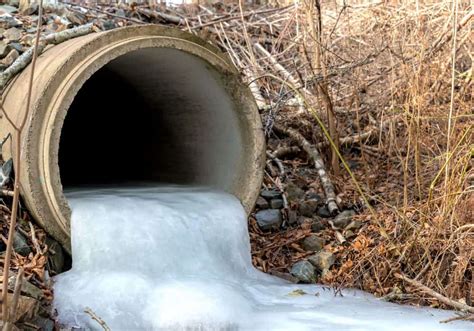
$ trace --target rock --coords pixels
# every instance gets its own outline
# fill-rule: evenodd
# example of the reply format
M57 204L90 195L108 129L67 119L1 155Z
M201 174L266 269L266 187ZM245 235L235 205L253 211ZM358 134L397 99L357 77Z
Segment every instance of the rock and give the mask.
M16 50L20 53L24 52L23 51L23 46L19 43L17 42L13 42L9 44L11 48L12 48Z
M352 219L355 214L356 213L352 210L346 210L337 215L333 221L334 226L335 226L342 229L344 228L351 223Z
M46 238L46 243L48 247L48 261L50 266L50 270L56 274L58 274L64 271L65 259L65 254L63 249L59 243L53 239L49 237Z
M274 276L281 278L288 281L292 283L298 283L299 279L295 277L288 273L276 271L277 270L270 270L269 273Z
M326 206L321 206L323 207L319 207L317 211L317 215L324 218L330 218L331 216L330 212L329 211Z
M288 223L291 225L293 225L297 223L298 221L297 212L294 210L288 210Z
M316 210L320 202L316 200L307 200L300 204L299 210L301 215L304 216L308 217L312 217Z
M23 25L23 23L15 18L11 15L7 13L3 12L0 12L0 27L6 29L13 27L18 27Z
M319 218L317 217L312 220L312 228L311 226L312 232L319 232L325 229L326 228L326 224Z
M327 271L335 262L335 255L328 251L323 250L319 252L309 257L308 256L308 261L320 271Z
M262 230L267 231L273 229L279 229L280 226L282 222L282 216L280 210L274 209L269 209L265 210L262 210L256 213L256 219L257 223Z
M307 194L307 199L310 200L317 200L321 205L323 202L323 201L322 197L318 194L314 192L310 192L308 193Z
M18 8L17 8L12 5L0 5L0 11L10 14L16 13L18 12Z
M26 239L21 233L17 232L16 233L14 237L13 246L13 247L15 251L19 254L23 256L27 256L31 251L31 248L30 248Z
M290 273L299 280L303 282L308 283L314 282L316 278L315 275L315 269L313 265L309 262L304 260L296 263L292 266Z
M28 281L24 279L22 285L21 289L21 293L29 297L40 300L43 298L43 291L39 288ZM9 288L13 293L14 289L17 275L15 273L11 273L9 274L8 285Z
M319 237L316 235L311 235L303 239L302 244L303 249L307 251L319 251L323 248L324 244L324 240Z
M3 37L9 40L10 41L17 41L21 39L21 30L16 28L10 28L3 33Z
M50 319L39 316L38 316L33 319L27 324L32 324L36 326L36 328L24 329L24 331L34 330L49 331L53 331L54 329L54 323L55 322Z
M19 298L15 316L10 316L12 321L15 323L20 320L28 320L37 314L38 309L39 305L37 300L32 298L20 295ZM8 292L8 302L12 302L13 298L13 294Z
M356 221L351 221L351 223L344 228L347 230L357 230L361 228L363 224L363 222L355 220Z
M28 2L27 5L21 8L20 9L20 10L23 16L24 15L29 16L34 14L37 13L38 9L38 4L35 2Z
M13 6L17 8L19 7L19 1L21 0L8 0L7 3L11 6Z
M2 64L7 65L5 66L10 66L19 56L18 50L14 49L10 51L6 57L1 60Z
M105 30L110 30L116 28L116 25L114 21L112 20L108 20L104 21L101 25L102 25L102 29Z
M283 206L283 200L281 199L272 199L270 202L270 207L273 209L281 209Z
M296 202L302 199L304 195L304 191L299 187L293 183L291 182L289 183L288 183L285 189L287 196L288 202Z
M311 218L303 217L305 216L300 216L297 221L298 225L301 225L307 223L312 223L312 219Z
M0 41L0 58L3 58L10 52L11 48L10 46L3 41Z
M279 191L275 190L263 190L260 195L264 198L268 200L279 198L281 198L281 194Z
M269 203L265 199L260 196L260 198L259 196L256 202L256 206L260 209L268 209L269 207Z

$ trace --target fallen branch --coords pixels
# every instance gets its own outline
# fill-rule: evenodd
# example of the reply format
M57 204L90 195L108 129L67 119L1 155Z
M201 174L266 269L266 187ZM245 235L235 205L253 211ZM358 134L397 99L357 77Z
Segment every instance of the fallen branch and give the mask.
M286 135L293 139L309 156L313 160L314 164L319 176L324 191L326 196L327 205L328 209L331 214L335 214L339 211L336 201L336 196L335 192L334 187L326 171L324 163L317 149L312 146L300 133L293 129L284 127L274 124L273 128L277 131Z
M468 305L460 302L455 301L446 297L421 283L402 274L396 272L395 277L400 279L410 284L411 285L416 287L427 294L435 298L439 301L447 305L465 312L474 313L474 307Z
M91 308L87 307L84 310L85 313L91 316L91 318L97 322L105 331L111 331L111 330L103 319L98 316L93 312Z
M37 47L37 54L40 55L44 50L47 45L52 44L58 44L70 39L88 34L93 32L94 28L93 24L87 24L85 25L55 33L41 39ZM32 61L34 52L34 46L32 46L13 62L13 64L0 74L0 89L3 89L6 85L14 76L20 72Z

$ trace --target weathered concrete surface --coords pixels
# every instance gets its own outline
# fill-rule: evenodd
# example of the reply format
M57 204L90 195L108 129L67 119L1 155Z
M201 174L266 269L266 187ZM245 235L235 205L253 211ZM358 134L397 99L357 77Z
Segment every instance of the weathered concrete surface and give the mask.
M237 72L224 54L193 35L174 29L150 25L124 28L75 38L49 49L38 58L34 81L31 110L23 136L21 186L23 198L29 209L40 225L70 252L70 210L63 193L63 184L70 182L76 184L103 184L94 181L94 169L123 169L109 182L119 184L134 180L159 181L213 186L235 194L249 212L258 196L264 164L264 139L258 111L250 91L240 80ZM4 108L17 123L24 114L30 66L11 82L5 91ZM0 136L5 137L12 129L3 117L0 121ZM126 101L130 96L140 101L140 112ZM146 142L134 139L142 131L148 131ZM10 143L4 150L4 158L15 153ZM103 90L103 94L88 96L89 91ZM99 128L93 124L108 118L111 122L102 122ZM103 115L115 106L118 112ZM117 151L116 146L124 143L125 148ZM125 102L112 102L113 98L119 98ZM133 143L128 145L123 142L132 139ZM142 122L135 119L144 115ZM144 176L131 176L138 173ZM84 144L77 143L84 139Z

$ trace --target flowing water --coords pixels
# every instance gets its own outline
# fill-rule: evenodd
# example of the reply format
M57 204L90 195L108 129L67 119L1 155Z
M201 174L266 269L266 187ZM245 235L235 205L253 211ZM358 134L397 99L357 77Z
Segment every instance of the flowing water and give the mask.
M88 307L113 330L359 330L396 330L473 329L471 323L440 324L439 321L453 316L451 312L402 306L383 302L360 291L344 291L342 296L335 296L332 290L317 285L295 285L262 273L252 267L246 214L239 201L231 195L202 188L176 187L156 187L80 190L68 193L68 197L72 210L72 236L73 266L71 270L55 278L55 304L59 321L68 326L102 331L101 326L83 311ZM295 290L302 290L307 294L297 295Z

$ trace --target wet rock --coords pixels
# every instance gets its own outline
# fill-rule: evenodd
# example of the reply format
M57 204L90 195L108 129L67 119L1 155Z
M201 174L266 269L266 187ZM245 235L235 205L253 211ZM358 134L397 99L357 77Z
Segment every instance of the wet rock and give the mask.
M319 252L309 257L308 256L308 261L320 271L327 271L335 262L335 255L328 251L323 250Z
M257 223L262 230L266 231L274 229L279 229L280 226L282 222L282 216L280 210L274 209L268 209L266 210L262 210L256 213L256 215L255 215Z
M10 46L3 41L0 41L0 58L2 58L4 57L10 52L11 48Z
M316 235L311 235L303 239L302 244L303 249L307 251L319 251L323 248L324 244L324 240L319 237Z
M299 210L301 215L304 216L308 217L312 217L317 209L320 202L312 199L313 200L307 200L300 204Z
M13 244L13 246L14 250L19 254L23 256L27 256L31 251L31 249L28 244L27 240L21 233L17 232L16 233L14 237Z
M269 207L269 203L264 198L260 197L259 196L256 202L256 206L260 209L268 209Z
M352 210L346 210L337 215L333 221L334 226L335 226L342 229L344 228L351 223L352 219L355 214L356 213Z
M272 275L288 281L292 283L298 283L299 279L295 277L288 273L276 271L277 270L271 270L268 272Z
M50 270L56 274L57 274L61 273L64 269L65 261L65 254L63 249L59 243L53 239L47 236L46 243L48 247L48 261L50 268Z
M268 200L279 198L281 198L281 194L279 191L275 190L263 190L260 195L264 198Z
M283 206L283 200L281 199L272 199L270 202L270 207L273 209L281 209Z
M0 12L0 27L6 29L13 27L18 27L23 25L23 23L9 14L4 12Z
M18 50L14 49L10 51L6 57L1 60L2 64L7 65L5 66L10 66L19 56Z
M295 277L299 280L303 282L308 283L314 282L316 278L315 275L315 269L314 267L310 262L306 261L299 261L293 265L290 272Z
M331 216L330 212L329 211L326 206L321 206L323 207L319 207L317 211L317 215L324 218L330 218Z
M291 183L288 183L285 189L285 190L287 194L287 198L290 203L292 202L296 202L300 200L304 197L304 192L301 188L294 184L295 183L289 182Z

